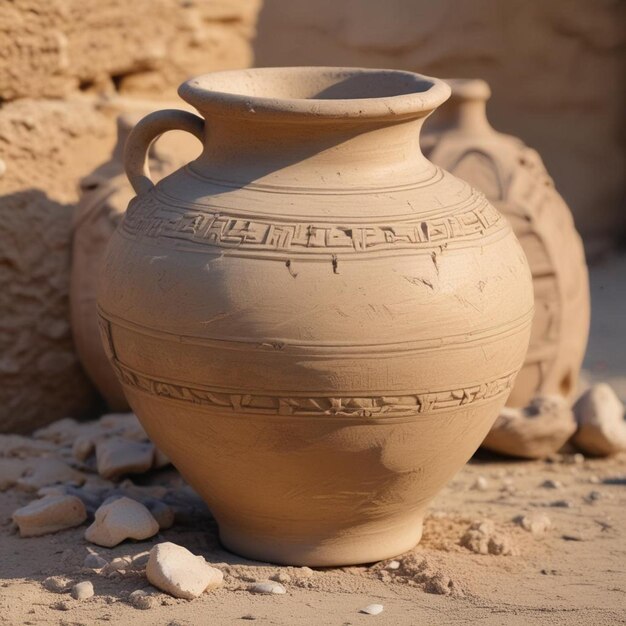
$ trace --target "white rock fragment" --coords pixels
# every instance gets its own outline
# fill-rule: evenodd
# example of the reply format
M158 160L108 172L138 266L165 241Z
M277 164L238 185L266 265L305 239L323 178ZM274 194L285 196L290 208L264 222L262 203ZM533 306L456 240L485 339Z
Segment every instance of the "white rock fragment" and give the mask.
M389 570L397 570L399 569L401 565L400 561L396 560L392 560L386 565L386 569Z
M88 527L85 533L85 539L100 546L109 547L115 546L127 539L143 540L153 536L160 530L158 524L145 506L138 502L126 497L122 497L99 507L95 514L95 519L92 525Z
M74 599L79 600L84 600L93 597L94 591L93 584L89 581L83 581L74 585L71 590L71 595Z
M192 599L207 591L220 587L223 583L223 575L221 571L209 565L202 556L195 555L185 548L170 542L165 542L155 545L151 550L146 569L146 576L151 584L177 598Z
M552 528L552 523L550 518L544 514L540 513L536 514L518 516L514 521L525 530L529 532L536 537L544 536L546 532Z
M22 537L40 536L80 525L87 519L87 513L84 505L80 499L74 496L66 495L50 495L30 503L14 512L12 518L17 525Z
M51 457L40 457L42 458L32 459L29 467L24 474L17 482L17 487L25 491L37 492L40 488L61 483L69 483L80 485L84 483L86 478L84 474L72 468L60 459Z
M487 490L489 484L487 479L483 476L481 475L476 478L476 479L470 488L473 490L483 491Z
M126 474L147 472L152 467L154 456L154 446L150 443L146 443L134 441L129 441L119 438L112 438L98 443L96 449L97 471L104 479L114 479Z
M530 458L545 458L557 452L576 431L576 420L566 400L558 395L539 395L534 398L528 406L520 409L508 407L503 408L494 425L483 442L484 447L499 453L517 457Z
M624 418L624 406L611 387L603 382L593 386L582 395L575 404L573 409L578 425L578 430L572 438L572 443L585 453L596 456L608 456L626 450L626 422Z
M0 491L4 491L14 486L28 469L29 465L27 461L19 458L0 458Z
M358 611L361 613L369 615L378 615L383 612L384 608L383 604L371 604Z
M63 418L39 429L35 430L32 436L35 439L40 439L50 441L59 444L65 443L75 438L79 428L79 424L74 418Z
M47 453L53 453L57 448L56 444L50 442L37 440L30 437L14 434L0 434L0 457L16 457L21 459L40 456Z
M277 582L273 581L269 581L265 582L260 582L254 583L248 586L248 590L252 593L261 594L273 594L278 595L287 593L285 587L281 584Z
M131 605L135 608L141 610L148 610L152 608L156 605L156 601L154 597L143 590L135 590L129 594L128 600Z

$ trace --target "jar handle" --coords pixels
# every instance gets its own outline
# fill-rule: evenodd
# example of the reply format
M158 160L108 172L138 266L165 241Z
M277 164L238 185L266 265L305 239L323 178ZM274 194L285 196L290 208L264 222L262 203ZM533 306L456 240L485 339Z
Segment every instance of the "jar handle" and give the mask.
M163 133L170 130L183 130L191 133L203 143L204 139L204 120L200 117L187 111L172 109L166 109L153 112L144 117L134 126L127 139L124 150L124 164L126 174L133 188L137 195L147 192L154 187L150 174L148 158L148 151L152 143Z

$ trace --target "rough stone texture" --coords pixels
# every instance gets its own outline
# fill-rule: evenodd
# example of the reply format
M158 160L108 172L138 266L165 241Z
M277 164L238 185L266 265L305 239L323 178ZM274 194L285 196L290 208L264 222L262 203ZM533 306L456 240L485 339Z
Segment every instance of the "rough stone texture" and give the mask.
M94 595L94 591L93 584L89 581L83 581L74 585L71 590L71 594L74 599L79 600L84 600L90 598Z
M489 433L483 442L482 446L498 453L525 458L536 459L547 457L557 452L568 440L576 430L576 421L567 401L560 396L552 395L541 395L535 397L528 406L521 408L504 407Z
M490 520L480 520L471 524L460 540L460 545L477 554L490 554L506 556L519 554L508 535L496 530L494 523Z
M115 117L120 111L137 110L136 97L173 97L177 84L190 75L213 70L247 66L252 60L251 42L259 0L205 0L199 3L170 0L127 2L119 0L14 0L0 4L0 154L0 284L8 286L0 291L0 432L27 432L66 415L78 417L96 412L97 396L79 364L71 335L68 299L72 221L79 180L107 158L115 141ZM143 103L149 110L159 107L155 103ZM120 98L119 93L132 94L133 98Z
M123 497L102 505L96 512L93 524L86 529L85 536L86 540L104 547L113 547L127 539L143 540L153 536L158 532L159 526L146 507L140 503L127 497Z
M223 585L223 575L221 571L210 566L202 556L195 555L185 548L170 542L164 542L156 545L152 548L146 569L146 575L151 584L177 598L192 599L200 595L206 591L218 588Z
M601 383L593 386L580 397L573 408L578 425L578 430L572 438L572 443L586 453L597 456L608 456L626 450L626 424L624 412L624 405L609 385Z
M152 467L155 452L153 444L130 441L119 438L114 438L98 443L96 450L97 467L99 475L107 479L115 479L125 474L134 473L144 473Z
M256 65L333 65L387 67L412 70L436 76L480 77L486 79L494 90L488 113L495 128L515 135L540 152L559 189L573 211L578 228L586 238L617 238L626 228L623 218L623 172L626 166L623 103L625 77L624 28L625 3L612 0L560 0L523 2L519 0L444 0L437 2L422 0L358 1L265 0L259 16L255 46Z
M85 507L80 499L74 496L66 495L55 496L51 495L32 502L14 512L13 520L18 525L21 537L40 536L80 525L87 519Z
M70 483L80 485L84 483L86 479L85 474L72 468L62 460L58 458L48 457L33 459L29 460L29 467L17 482L17 486L22 490L27 491L36 491L47 486L65 483Z
M221 69L248 66L252 61L249 43L258 6L258 0L214 0L199 2L182 2L178 0L137 0L130 3L124 0L14 0L1 5L0 20L0 99L10 100L22 97L63 97L78 89L86 90L108 84L125 90L130 85L154 90L177 83L190 75Z

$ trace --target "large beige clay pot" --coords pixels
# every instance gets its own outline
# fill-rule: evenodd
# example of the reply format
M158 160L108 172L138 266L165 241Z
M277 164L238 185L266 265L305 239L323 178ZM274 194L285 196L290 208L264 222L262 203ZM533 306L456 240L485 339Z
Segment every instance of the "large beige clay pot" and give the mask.
M110 357L131 405L153 440L208 503L218 523L224 546L254 559L321 566L373 561L405 552L420 540L425 509L435 494L475 452L505 402L526 353L533 310L532 283L526 259L506 220L475 189L425 160L419 148L419 130L426 116L448 97L449 88L439 80L401 71L286 67L209 74L183 83L178 93L205 118L178 111L159 111L136 125L127 144L126 169L137 193L107 250L99 298L102 334ZM153 186L143 163L152 138L174 127L187 129L204 143L202 156Z
M483 192L494 206L509 220L527 256L533 277L535 304L535 314L528 353L507 404L518 407L526 406L536 394L560 394L571 401L576 392L579 374L587 343L590 317L588 276L581 239L576 231L570 211L557 191L538 154L517 138L497 132L489 124L486 113L486 103L491 94L487 82L476 79L449 79L448 83L452 89L451 99L427 122L422 139L422 146L429 159Z

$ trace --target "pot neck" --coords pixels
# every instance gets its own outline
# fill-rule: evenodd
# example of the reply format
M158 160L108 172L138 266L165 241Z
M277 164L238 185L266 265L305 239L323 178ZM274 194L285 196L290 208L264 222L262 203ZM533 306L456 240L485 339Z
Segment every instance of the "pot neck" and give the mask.
M496 132L489 123L487 115L486 106L491 94L490 88L485 81L478 79L445 79L451 88L451 97L437 112L427 126L430 131L442 132L447 131L459 132L466 134L490 134Z
M264 183L313 189L320 188L388 187L410 183L428 176L435 167L422 155L419 143L419 135L425 117L399 121L371 121L359 122L306 120L290 121L270 120L257 121L253 118L229 118L209 115L205 115L207 121L203 154L191 165L193 170L205 177L242 186L254 181Z

